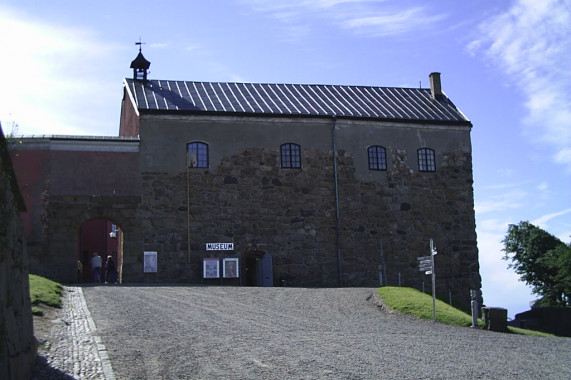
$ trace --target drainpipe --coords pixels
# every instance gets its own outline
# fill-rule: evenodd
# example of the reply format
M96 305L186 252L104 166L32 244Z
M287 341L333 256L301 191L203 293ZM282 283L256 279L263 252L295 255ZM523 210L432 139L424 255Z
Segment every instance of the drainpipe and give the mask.
M331 133L332 137L333 164L334 174L335 203L336 219L336 246L338 266L338 279L339 287L343 287L342 272L341 258L340 239L340 222L339 199L337 167L337 161L336 138L335 133L336 121L336 117L334 114Z

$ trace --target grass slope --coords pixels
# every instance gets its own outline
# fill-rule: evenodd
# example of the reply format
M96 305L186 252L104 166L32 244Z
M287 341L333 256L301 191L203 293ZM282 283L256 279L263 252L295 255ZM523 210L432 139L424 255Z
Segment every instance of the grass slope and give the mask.
M57 308L61 308L62 306L61 298L63 290L62 285L48 279L35 275L29 275L30 295L32 306L32 313L35 315L42 315L41 311L37 306L41 304L51 307Z
M433 305L432 296L424 293L415 289L403 287L380 287L378 293L387 306L404 314L409 314L424 319L433 320ZM462 311L451 306L444 302L436 299L436 318L438 322L447 324L467 327L472 325L472 317ZM554 336L554 335L532 330L517 328L508 326L508 332L517 334L539 336ZM483 327L483 321L479 319L477 324Z
M380 296L387 305L393 309L403 313L413 315L423 319L433 320L433 303L432 296L421 292L415 289L403 287L381 287L378 292ZM471 316L437 299L436 301L437 321L442 323L461 326L472 326L472 320ZM479 324L484 325L480 320Z

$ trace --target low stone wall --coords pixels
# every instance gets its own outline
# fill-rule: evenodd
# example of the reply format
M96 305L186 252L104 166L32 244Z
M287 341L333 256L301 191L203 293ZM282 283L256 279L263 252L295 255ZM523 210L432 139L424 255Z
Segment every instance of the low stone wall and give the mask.
M32 370L37 354L37 342L33 334L33 322L29 292L28 260L25 247L23 230L19 212L25 209L24 203L19 192L10 157L7 148L6 140L0 127L0 296L0 379L24 379L31 378Z

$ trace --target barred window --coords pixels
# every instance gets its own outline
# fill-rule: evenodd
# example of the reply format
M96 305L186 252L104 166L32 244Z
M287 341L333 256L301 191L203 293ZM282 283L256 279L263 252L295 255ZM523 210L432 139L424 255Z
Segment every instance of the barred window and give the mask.
M436 171L435 158L435 154L434 150L427 148L423 148L418 150L418 157L419 171L423 172L432 172Z
M372 146L368 148L368 158L369 170L387 170L386 151L384 147L380 146Z
M208 168L208 144L201 142L192 142L187 144L188 166L190 168Z
M287 143L280 146L281 156L281 168L301 168L301 154L300 145L292 143Z

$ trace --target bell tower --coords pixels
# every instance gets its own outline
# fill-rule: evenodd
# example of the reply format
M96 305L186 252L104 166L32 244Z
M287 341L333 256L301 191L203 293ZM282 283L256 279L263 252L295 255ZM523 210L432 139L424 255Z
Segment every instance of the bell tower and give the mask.
M150 62L146 60L142 54L142 47L141 49L143 43L140 41L134 44L139 45L139 52L136 58L132 61L130 66L133 70L133 79L136 81L140 81L146 84L148 70L150 66Z

